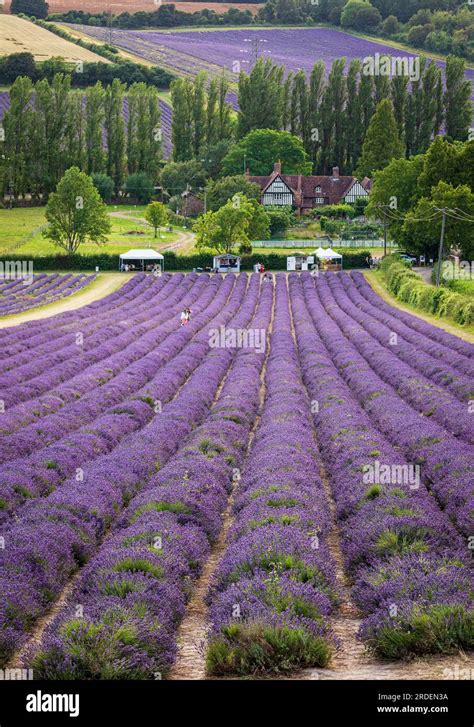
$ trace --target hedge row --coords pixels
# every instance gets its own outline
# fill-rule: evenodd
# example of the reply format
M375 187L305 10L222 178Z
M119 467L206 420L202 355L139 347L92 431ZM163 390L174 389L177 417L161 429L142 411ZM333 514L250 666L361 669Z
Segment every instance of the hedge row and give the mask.
M381 268L387 288L400 301L408 303L421 310L442 317L450 318L461 325L469 324L474 322L474 301L470 298L455 292L443 286L437 287L427 284L419 275L404 264L396 254L384 258L381 264Z
M33 257L18 255L13 256L15 261L33 261L34 267L40 270L79 270L90 271L98 267L102 271L118 271L118 255L112 255L105 253L100 253L95 255L84 255L78 254L70 256L64 255L54 255ZM173 252L164 252L165 264L165 271L189 270L200 267L212 267L212 254L177 255ZM286 270L287 262L287 255L272 253L274 254L255 254L243 256L241 260L241 270L251 271L257 262L262 263L267 270ZM344 259L344 269L352 269L366 266L365 260L370 251L365 250L361 251L342 251Z

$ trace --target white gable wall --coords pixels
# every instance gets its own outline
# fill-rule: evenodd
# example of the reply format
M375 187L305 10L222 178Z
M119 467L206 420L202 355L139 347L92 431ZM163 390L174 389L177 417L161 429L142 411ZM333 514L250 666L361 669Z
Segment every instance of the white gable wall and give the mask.
M264 192L262 199L263 205L272 206L293 206L294 201L293 198L293 194L291 190L280 177L276 177Z
M346 194L343 201L346 203L354 203L360 197L364 197L368 196L367 190L363 188L360 182L356 181L350 188Z

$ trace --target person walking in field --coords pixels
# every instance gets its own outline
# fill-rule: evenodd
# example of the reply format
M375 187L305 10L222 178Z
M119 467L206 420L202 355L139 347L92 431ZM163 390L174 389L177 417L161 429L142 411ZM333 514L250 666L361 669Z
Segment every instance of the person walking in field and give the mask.
M191 310L188 308L186 308L182 311L181 316L181 326L184 326L188 324L191 319Z

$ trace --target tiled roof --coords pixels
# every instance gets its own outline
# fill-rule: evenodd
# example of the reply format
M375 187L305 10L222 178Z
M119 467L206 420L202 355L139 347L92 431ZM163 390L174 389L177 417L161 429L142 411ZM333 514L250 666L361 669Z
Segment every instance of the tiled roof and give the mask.
M274 172L268 176L249 176L249 181L256 183L261 187L262 193L278 176L291 189L295 197L295 203L299 206L312 208L316 197L325 197L325 204L337 204L344 198L357 179L352 176L314 176L292 175L279 174L278 172ZM321 187L321 192L315 193L315 187ZM363 182L370 183L368 179ZM369 190L368 183L367 187L363 186Z

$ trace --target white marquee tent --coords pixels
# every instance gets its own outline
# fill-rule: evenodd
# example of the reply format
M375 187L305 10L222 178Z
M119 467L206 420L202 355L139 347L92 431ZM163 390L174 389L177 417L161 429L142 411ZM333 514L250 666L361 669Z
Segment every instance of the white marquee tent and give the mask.
M145 270L145 264L159 264L162 271L164 270L164 256L153 249L148 248L146 249L132 249L120 255L119 269L121 270L123 265L128 264L133 264L138 265L141 270Z
M332 262L337 269L340 265L341 270L342 268L342 264L343 256L335 251L331 248L324 249L320 247L312 253L321 261L324 261L328 263Z

